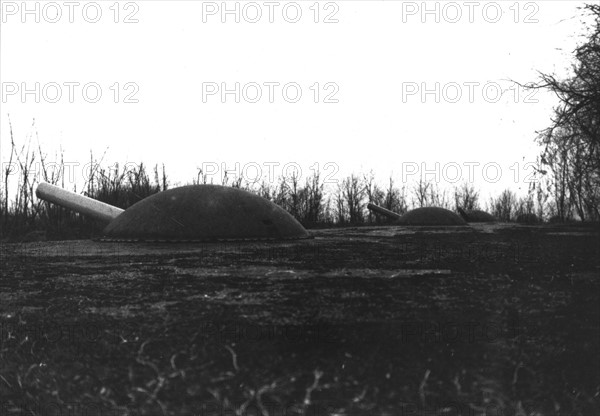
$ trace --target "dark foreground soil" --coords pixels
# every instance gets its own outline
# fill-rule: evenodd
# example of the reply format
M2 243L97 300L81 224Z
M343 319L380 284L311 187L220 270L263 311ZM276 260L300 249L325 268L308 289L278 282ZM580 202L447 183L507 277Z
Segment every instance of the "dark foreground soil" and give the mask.
M1 249L0 312L0 414L55 415L186 414L209 415L600 415L600 275L598 227L478 225L471 228L375 227L315 231L313 240L279 243L145 244L81 241L4 244Z

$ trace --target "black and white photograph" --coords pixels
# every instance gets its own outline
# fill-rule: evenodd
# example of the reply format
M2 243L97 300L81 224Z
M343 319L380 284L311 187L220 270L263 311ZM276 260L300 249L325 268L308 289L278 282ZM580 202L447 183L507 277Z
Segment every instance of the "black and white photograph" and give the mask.
M0 416L600 416L600 3L596 0L215 0L0 0Z

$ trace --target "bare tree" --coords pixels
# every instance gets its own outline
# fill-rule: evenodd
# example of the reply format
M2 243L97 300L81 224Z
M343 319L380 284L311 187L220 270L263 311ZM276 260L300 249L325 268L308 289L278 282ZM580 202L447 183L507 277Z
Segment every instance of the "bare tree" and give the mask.
M342 184L344 197L347 209L349 222L353 224L360 224L364 222L364 209L365 205L364 201L365 191L364 186L361 180L358 176L351 174L352 175L345 179Z
M385 193L379 186L376 182L374 176L373 171L370 171L369 174L364 176L364 187L368 202L377 205L381 206L383 203L385 197ZM381 222L381 216L374 215L369 209L367 219L368 223Z
M429 205L432 206L439 207L449 209L451 205L447 195L446 190L440 190L437 183L430 185L429 190L429 197L428 195Z
M345 224L348 220L348 212L345 200L343 182L342 184L338 184L338 186L334 196L335 208L335 219L338 224Z
M517 198L516 194L509 189L505 189L498 198L490 198L490 203L489 210L491 214L500 220L508 222L513 218L515 209L517 205Z
M421 176L418 183L413 187L413 194L415 199L413 199L413 205L416 207L424 207L429 206L430 189L432 185L431 183L424 180L422 176ZM416 198L416 203L414 202Z
M540 162L549 169L554 178L553 184L550 188L553 193L557 213L562 220L572 206L581 220L600 220L600 152L600 3L584 5L583 10L594 19L594 26L590 28L587 42L577 47L574 52L575 62L572 67L572 77L560 81L555 75L540 73L539 82L523 85L528 88L549 90L559 98L559 104L553 111L552 125L538 132L537 141L544 147L540 157Z
M455 188L454 192L455 206L456 209L461 208L468 210L479 209L479 203L478 201L479 197L479 193L471 183L464 181L460 186Z
M311 177L307 178L305 188L306 197L305 202L306 206L304 210L305 214L303 219L306 224L315 224L323 219L323 199L324 185L320 179L320 172L317 170Z
M387 209L391 211L395 212L399 214L404 214L408 209L405 192L405 188L404 186L400 189L396 188L392 176L389 179L389 184L385 194L383 206Z

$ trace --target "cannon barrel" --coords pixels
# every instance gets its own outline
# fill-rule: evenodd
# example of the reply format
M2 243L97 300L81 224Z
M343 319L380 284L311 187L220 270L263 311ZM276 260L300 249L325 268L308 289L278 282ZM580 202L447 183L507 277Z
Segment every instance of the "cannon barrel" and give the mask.
M371 203L370 202L367 206L368 209L378 214L384 215L385 216L391 219L398 219L402 216L400 215L387 209Z
M36 196L41 199L58 205L62 207L70 209L81 214L87 215L106 223L110 222L121 214L124 210L119 208L73 192L68 191L56 186L43 182L38 185L36 192Z

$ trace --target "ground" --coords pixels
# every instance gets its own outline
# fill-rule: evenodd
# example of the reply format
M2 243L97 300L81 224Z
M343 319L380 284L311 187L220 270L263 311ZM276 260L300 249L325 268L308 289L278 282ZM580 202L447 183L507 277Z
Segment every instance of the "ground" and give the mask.
M144 244L91 241L36 242L2 245L0 292L0 414L83 415L107 414L288 415L600 415L600 234L597 226L552 225L524 226L495 224L466 227L368 227L315 230L314 239L282 243Z

